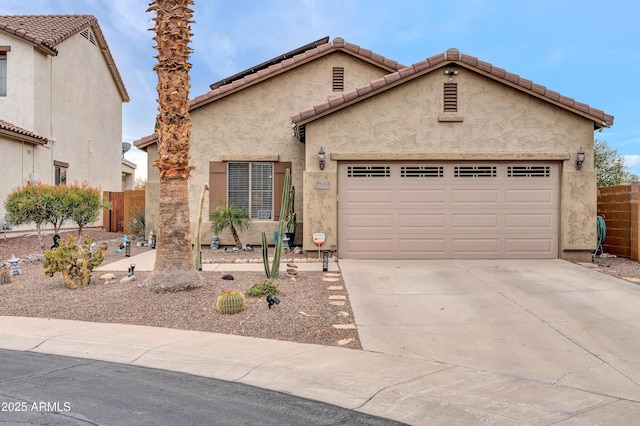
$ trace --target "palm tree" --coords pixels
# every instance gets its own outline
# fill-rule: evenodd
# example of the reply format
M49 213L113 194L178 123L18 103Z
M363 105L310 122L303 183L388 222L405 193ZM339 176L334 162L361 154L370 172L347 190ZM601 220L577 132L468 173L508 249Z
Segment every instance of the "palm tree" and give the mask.
M190 171L194 167L189 165L190 133L191 124L188 110L190 82L189 72L191 65L188 61L190 54L189 46L193 13L193 0L153 0L147 11L155 11L155 38L158 63L153 67L158 76L158 110L157 123L159 136L158 143L159 157L154 161L154 166L159 168L160 176L160 188L156 254L154 269L146 284L155 291L177 291L190 289L202 286L202 278L192 262L192 252L188 190L188 180Z
M244 248L238 234L238 230L243 232L251 228L251 221L248 212L245 208L232 204L217 209L210 213L211 229L216 234L228 229L230 229L237 248Z

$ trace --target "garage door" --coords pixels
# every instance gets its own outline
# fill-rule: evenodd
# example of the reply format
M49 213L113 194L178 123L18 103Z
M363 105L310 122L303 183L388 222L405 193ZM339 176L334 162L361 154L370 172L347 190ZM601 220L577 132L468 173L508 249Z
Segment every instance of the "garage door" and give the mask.
M339 167L338 212L339 255L344 258L395 259L466 258L557 258L558 254L559 168L557 163L523 162L478 163L474 162L404 163L341 163Z

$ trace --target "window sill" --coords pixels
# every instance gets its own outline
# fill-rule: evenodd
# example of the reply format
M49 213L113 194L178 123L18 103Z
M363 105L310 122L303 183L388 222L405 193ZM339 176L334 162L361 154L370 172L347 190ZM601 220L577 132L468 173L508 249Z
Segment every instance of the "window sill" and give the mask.
M463 116L457 115L442 114L438 116L438 121L441 122L463 122Z

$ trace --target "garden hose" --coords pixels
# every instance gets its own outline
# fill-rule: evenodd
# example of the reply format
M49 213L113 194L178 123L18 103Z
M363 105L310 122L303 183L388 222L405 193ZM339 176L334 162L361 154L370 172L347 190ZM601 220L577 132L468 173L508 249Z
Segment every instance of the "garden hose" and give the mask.
M606 239L606 225L605 221L604 216L597 216L597 224L596 222L597 230L597 246L596 250L595 255L602 254L604 250L603 249L603 245Z

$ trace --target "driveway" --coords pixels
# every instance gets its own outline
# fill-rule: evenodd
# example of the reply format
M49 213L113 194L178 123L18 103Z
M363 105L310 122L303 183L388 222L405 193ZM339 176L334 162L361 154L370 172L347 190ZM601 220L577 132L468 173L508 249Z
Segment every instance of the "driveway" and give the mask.
M352 260L342 259L340 263L363 348L368 351L418 358L510 377L526 379L634 401L640 401L640 286L561 260L453 260L407 261Z

